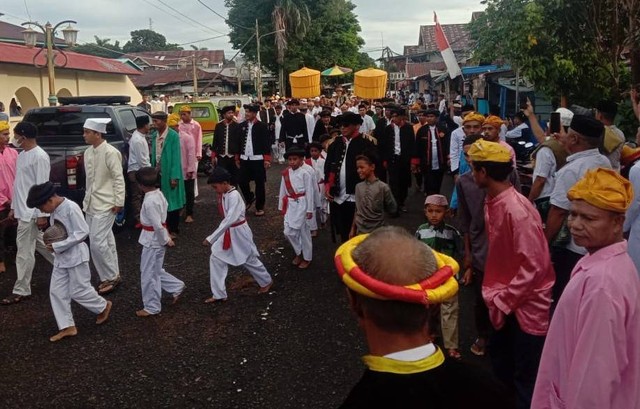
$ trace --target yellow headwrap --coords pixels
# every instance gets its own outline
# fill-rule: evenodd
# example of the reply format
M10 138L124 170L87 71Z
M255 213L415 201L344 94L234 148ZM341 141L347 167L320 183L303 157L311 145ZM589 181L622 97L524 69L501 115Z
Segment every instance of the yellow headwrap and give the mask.
M10 129L9 122L5 121L0 121L0 132L3 132Z
M500 117L494 115L490 115L484 119L483 125L486 124L492 126L497 129L500 129L501 125L505 123L504 122Z
M180 121L180 116L176 114L172 114L168 116L167 125L170 127L178 126L178 125Z
M355 237L341 245L336 252L334 261L340 276L347 287L363 296L383 300L396 300L410 303L427 304L436 304L448 300L458 292L458 284L454 276L459 270L459 265L452 257L433 251L437 264L438 270L432 275L421 282L405 286L390 284L371 277L356 264L352 257L353 250L367 238L367 233Z
M597 168L588 171L567 193L567 197L571 200L583 200L596 207L605 210L624 214L630 205L634 195L632 186L630 182L616 172L610 169L601 168Z
M481 114L477 112L469 112L463 119L463 124L467 123L465 122L475 121L479 122L481 124L483 123L485 119L484 115Z
M180 113L185 112L191 112L191 107L188 105L182 105L179 110Z
M623 145L621 152L621 163L623 166L627 166L631 164L640 157L640 148L633 148L627 145Z
M468 152L469 159L470 161L485 162L496 162L505 163L512 162L510 151L505 147L498 143L490 142L480 138L478 141L472 144Z

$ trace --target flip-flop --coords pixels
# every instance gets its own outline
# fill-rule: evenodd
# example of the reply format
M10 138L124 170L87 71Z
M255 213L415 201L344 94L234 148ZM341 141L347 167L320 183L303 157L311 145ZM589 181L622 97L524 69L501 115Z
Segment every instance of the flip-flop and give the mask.
M207 304L213 304L217 303L226 302L227 300L226 298L222 299L216 299L212 297L208 297L210 298L205 299L204 303Z
M6 306L16 304L21 302L30 298L32 296L27 296L12 294L14 295L12 295L1 300L0 301L0 305L2 305Z
M171 305L173 305L177 304L180 299L181 296L186 288L186 284L178 293L174 294L172 298Z
M121 276L119 275L113 280L108 280L101 283L101 288L99 285L98 290L98 294L102 295L106 295L112 292L120 285L121 281Z

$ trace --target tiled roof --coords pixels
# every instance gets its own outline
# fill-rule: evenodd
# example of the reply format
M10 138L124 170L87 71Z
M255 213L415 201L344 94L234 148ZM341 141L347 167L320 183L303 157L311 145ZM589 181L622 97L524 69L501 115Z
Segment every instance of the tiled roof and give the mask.
M408 63L406 66L406 78L413 78L424 75L429 74L431 70L443 70L447 68L444 62L422 62L420 63Z
M125 55L124 57L132 59L139 57L145 60L151 65L173 65L177 64L177 61L183 58L187 60L188 66L191 62L191 57L195 54L198 60L205 58L209 59L209 64L223 64L225 60L224 50L176 50L174 51L153 51L130 53Z
M158 85L163 85L175 83L193 82L193 72L192 68L184 68L186 69L168 70L146 70L132 80L135 86L141 88L146 88ZM208 81L217 76L217 71L208 72L198 69L198 81ZM229 82L237 81L237 79L219 75L216 80L225 80Z
M453 51L468 51L471 47L471 42L467 24L441 24L442 27L445 34ZM435 25L424 25L420 27L420 32L419 45L424 46L425 52L434 52L439 51L435 39Z
M0 21L0 42L5 42L14 43L22 45L24 44L24 37L22 32L28 28L26 27L11 24L6 22ZM55 44L62 47L66 47L64 40L60 38L55 38ZM39 33L37 36L37 43L40 44L44 42L44 35ZM37 31L39 29L34 29Z
M406 55L421 54L425 52L425 48L423 46L417 45L404 45L403 55Z
M140 75L140 72L125 64L116 60L81 54L69 51L64 51L68 59L65 69L71 69L106 73L132 75ZM36 47L31 48L21 45L0 42L0 63L8 63L26 65L33 65L33 58L40 49ZM35 61L43 65L46 63L46 54L43 50ZM56 62L60 63L64 61L64 57L58 55Z

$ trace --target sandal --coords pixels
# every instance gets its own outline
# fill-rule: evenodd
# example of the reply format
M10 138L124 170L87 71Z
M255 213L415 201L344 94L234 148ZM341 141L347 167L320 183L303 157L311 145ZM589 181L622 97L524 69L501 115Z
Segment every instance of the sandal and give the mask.
M219 299L217 299L213 297L208 297L210 298L205 299L204 303L207 304L212 304L216 303L225 302L227 301L227 298Z
M0 305L6 305L4 306L16 304L28 299L32 296L29 295L25 296L21 295L13 294L12 295L5 298L0 301Z
M484 356L485 354L485 343L487 342L480 338L476 338L476 339L470 348L470 350L474 355L479 356Z
M101 283L98 287L98 292L100 295L104 295L108 294L112 292L118 287L121 282L121 276L119 275L113 280L107 280Z
M264 210L256 210L255 215L255 216L260 217L265 215L265 214Z
M448 353L448 357L458 361L462 359L462 357L458 349L454 348L450 348L447 352Z

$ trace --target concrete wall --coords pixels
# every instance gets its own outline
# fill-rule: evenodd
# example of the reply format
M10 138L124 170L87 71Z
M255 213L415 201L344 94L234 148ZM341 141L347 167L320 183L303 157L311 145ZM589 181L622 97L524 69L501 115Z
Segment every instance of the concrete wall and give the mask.
M10 103L15 94L23 113L32 108L43 106L48 106L48 99L49 93L47 72L46 68L39 69L33 66L0 63L0 101L4 104L6 113L10 113ZM142 97L128 76L120 74L110 74L57 68L55 72L55 88L58 96L118 95L131 96L131 104L134 105L142 101ZM11 116L12 124L18 122L21 118Z

